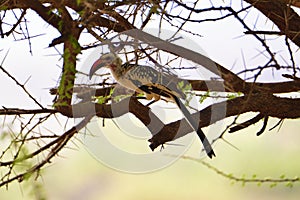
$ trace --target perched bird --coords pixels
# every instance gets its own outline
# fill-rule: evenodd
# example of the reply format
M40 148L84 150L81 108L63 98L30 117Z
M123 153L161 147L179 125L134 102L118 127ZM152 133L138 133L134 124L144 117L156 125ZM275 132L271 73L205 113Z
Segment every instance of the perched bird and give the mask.
M208 140L202 130L198 127L198 123L193 119L190 113L184 104L181 100L186 98L185 94L179 89L175 81L173 76L165 74L154 69L150 67L141 65L131 64L127 62L123 64L121 58L116 55L112 53L108 53L102 55L92 66L89 73L89 78L91 79L95 72L102 67L106 67L110 69L112 75L117 82L121 85L125 87L133 90L139 93L145 93L146 99L150 100L153 99L157 101L162 97L164 97L176 103L179 108L190 125L199 137L203 145L207 155L211 158L216 155L215 154Z

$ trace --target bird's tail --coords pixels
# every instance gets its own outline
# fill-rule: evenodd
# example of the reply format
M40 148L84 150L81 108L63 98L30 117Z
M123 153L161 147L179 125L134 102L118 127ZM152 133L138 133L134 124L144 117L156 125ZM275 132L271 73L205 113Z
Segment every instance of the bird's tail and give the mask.
M196 132L201 141L203 145L207 155L211 158L216 155L215 154L210 143L209 142L207 138L201 129L198 125L196 121L193 119L191 114L186 107L182 101L177 96L173 95L172 96L175 102L179 108L190 125Z

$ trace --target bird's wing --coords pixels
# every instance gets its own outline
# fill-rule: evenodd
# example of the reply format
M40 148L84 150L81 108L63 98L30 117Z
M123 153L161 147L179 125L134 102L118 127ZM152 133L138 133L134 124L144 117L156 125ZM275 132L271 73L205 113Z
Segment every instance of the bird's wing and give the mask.
M164 74L148 66L135 66L137 67L132 67L120 78L118 82L123 83L124 86L128 87L128 85L131 85L131 89L136 90L140 89L149 94L150 93L154 93L165 97L170 98L170 94L172 94L179 97L184 99L185 95L183 91L178 87L178 79L177 77ZM132 84L126 83L124 82L129 80Z

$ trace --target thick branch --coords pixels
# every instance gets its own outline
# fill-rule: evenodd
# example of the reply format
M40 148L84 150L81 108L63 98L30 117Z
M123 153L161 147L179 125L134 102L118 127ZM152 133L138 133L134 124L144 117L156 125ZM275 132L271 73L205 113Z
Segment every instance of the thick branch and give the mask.
M59 17L51 11L51 8L44 6L41 2L37 1L33 2L29 0L20 0L18 1L11 1L10 3L6 3L9 5L11 3L14 5L19 5L19 3L21 8L22 7L29 8L35 11L41 18L54 27L59 31L60 31L60 26L61 18ZM20 7L19 6L15 6L18 7Z
M251 4L277 25L281 32L285 33L289 39L293 41L296 45L300 47L300 17L292 8L288 6L286 2L282 0L244 0L250 4Z
M245 96L212 105L194 114L196 117L200 115L199 127L205 127L210 125L227 117L233 116L249 112L259 112L263 115L282 119L287 118L300 118L300 99L282 98L267 94L256 94L249 97ZM150 147L151 149L155 149L156 147L174 139L174 138L183 136L191 132L192 130L184 119L167 124L162 128L158 134L154 135L149 141L151 142ZM226 115L224 116L221 114L224 112L224 108L226 108ZM212 117L212 110L214 111L213 118Z
M64 28L63 26L62 33L66 38L64 42L63 66L63 69L59 87L58 94L58 99L55 103L55 107L60 108L64 106L71 105L71 101L72 97L74 84L75 80L77 59L76 61L77 55L81 52L81 48L78 42L79 37L82 30L83 29L79 28L77 22L72 20L72 18L69 13L65 7L61 9L62 11L62 17Z
M245 84L236 84L232 83L231 86L232 84L231 90L226 89L225 87L225 92L238 92L247 93L248 91L259 90L264 92L273 94L278 93L284 93L295 92L300 90L300 81L296 80L294 81L276 82L266 83L254 82L256 83L249 82L245 82ZM207 81L199 80L188 80L189 82L192 86L193 90L202 91L209 91L207 90L213 91L220 92L224 91L224 86L222 81L215 81L205 80ZM207 85L209 85L209 89L208 87Z
M252 94L254 95L241 97L219 103L214 104L192 115L195 119L199 119L199 127L205 127L216 122L228 117L250 112L259 112L263 115L282 119L287 118L291 118L295 119L300 117L300 99L294 99L277 97L270 94ZM131 112L146 125L153 124L153 119L155 123L158 123L156 127L161 127L162 123L151 111L149 108L140 103L134 98L127 98L118 103L111 105L87 103L74 105L74 110L77 110L73 117L81 117L95 111L98 117L109 118L117 117L125 114ZM150 140L152 149L166 142L185 135L193 131L192 130L185 119L183 119L168 124L162 127L156 135L156 130L148 127L153 134L155 134Z

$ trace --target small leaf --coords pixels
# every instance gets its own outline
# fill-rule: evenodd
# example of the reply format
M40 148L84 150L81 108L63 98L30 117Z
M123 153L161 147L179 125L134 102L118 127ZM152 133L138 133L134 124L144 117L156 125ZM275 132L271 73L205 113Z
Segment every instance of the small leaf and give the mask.
M277 183L272 183L271 185L270 183L270 188L272 188L277 186Z
M262 182L257 182L257 186L260 187L262 184Z
M208 97L209 97L210 92L208 90L205 94L201 95L199 102L202 103L203 103L204 100Z
M98 96L100 97L96 97L96 103L99 104L104 104L106 102L107 98L106 96Z
M237 96L242 96L243 93L241 92L237 92Z
M228 100L231 100L237 97L237 95L233 94L228 94L227 96Z
M177 84L180 90L181 89L182 89L184 85L184 82L183 81L179 81L181 82L177 82L179 83Z
M113 93L115 88L111 88L110 91L109 96L110 98Z
M285 177L284 173L283 175L280 176L280 179L284 179Z
M286 182L286 187L292 188L293 187L293 183L292 182L288 182L287 184Z

